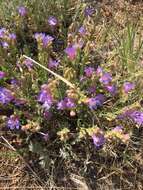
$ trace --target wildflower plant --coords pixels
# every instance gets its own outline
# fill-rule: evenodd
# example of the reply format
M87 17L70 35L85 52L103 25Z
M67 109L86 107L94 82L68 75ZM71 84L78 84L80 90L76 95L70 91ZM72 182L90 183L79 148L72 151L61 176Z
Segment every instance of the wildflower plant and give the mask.
M16 24L12 28L3 24L0 30L0 107L9 106L12 110L12 114L5 114L5 127L13 133L19 134L19 136L30 150L37 153L39 156L48 155L47 147L51 146L52 142L56 146L59 153L63 147L72 146L76 146L80 147L81 143L90 144L94 150L99 151L108 152L108 144L114 149L114 144L126 144L130 143L132 128L143 124L143 116L142 109L139 103L140 97L136 97L137 90L136 81L138 79L128 74L126 78L121 73L120 66L113 69L114 65L102 57L98 60L97 53L101 54L102 48L97 43L96 28L91 24L97 16L97 10L83 3L79 10L78 15L76 14L77 22L68 22L64 16L69 7L65 0L61 6L57 3L48 5L44 0L42 6L55 6L55 12L51 13L45 17L40 19L35 11L36 7L33 8L33 12L28 2L15 8L13 14L13 18ZM121 42L121 52L127 53L126 62L126 68L130 73L130 64L128 68L127 60L132 51L128 55L124 42ZM63 44L58 51L54 48L58 38L63 40ZM59 17L56 11L59 7L59 12L63 7L65 8ZM73 12L69 16L74 19ZM130 122L134 123L129 129ZM134 60L138 61L137 56ZM35 3L37 7L39 3ZM33 140L34 135L36 136Z

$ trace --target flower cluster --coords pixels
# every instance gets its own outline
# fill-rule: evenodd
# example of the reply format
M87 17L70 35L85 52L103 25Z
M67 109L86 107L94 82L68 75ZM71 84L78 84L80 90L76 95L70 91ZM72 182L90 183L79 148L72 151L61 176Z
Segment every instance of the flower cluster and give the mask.
M94 98L89 98L88 101L89 108L92 110L96 110L97 108L101 107L106 99L106 98L103 94L99 94Z
M11 91L4 87L0 87L0 103L3 104L7 104L11 102L13 102L11 101L15 98L14 97Z
M45 83L43 86L42 84L41 91L39 93L38 98L38 102L41 103L43 108L47 110L49 110L51 107L53 103L53 98L49 89L48 88L48 87Z
M11 33L5 28L0 28L0 44L4 49L8 49L10 45L13 45L15 43L16 39L16 34L15 33Z
M57 109L62 110L68 109L72 109L76 107L75 100L71 98L67 97L64 98L64 99L59 102L58 101L57 108Z
M128 110L122 114L119 118L121 118L122 119L127 117L133 120L136 124L141 125L143 124L143 112L136 110Z
M12 130L15 129L20 129L20 123L19 118L15 115L11 115L9 119L8 117L7 123L7 127Z
M58 13L52 13L47 11L48 15L38 22L40 16L36 17L28 6L28 1L26 6L19 6L13 15L15 24L11 30L10 27L11 25L0 28L0 44L1 48L0 55L1 60L0 71L0 105L2 109L10 107L10 113L2 113L7 117L6 124L7 128L11 130L21 129L26 136L29 133L35 133L44 139L44 144L48 143L52 139L57 141L59 140L77 143L88 138L97 149L101 148L108 143L118 140L125 142L130 139L130 131L123 123L128 121L126 117L138 125L143 125L143 115L142 111L130 110L122 114L118 117L112 115L125 107L134 99L133 96L138 87L131 77L122 77L122 73L118 67L114 70L110 69L114 66L112 62L105 64L103 60L98 59L98 49L102 52L102 48L99 48L97 35L94 33L97 28L91 25L94 23L95 8L90 5L79 11L82 16L76 15L77 21L71 24L70 19L63 21L63 14L57 17ZM121 117L124 122L122 123L120 119ZM32 59L36 60L35 63ZM111 121L109 117L111 115Z
M52 36L48 35L47 35L44 33L35 33L35 35L34 36L38 43L40 43L40 44L43 48L47 48L52 42L54 39Z

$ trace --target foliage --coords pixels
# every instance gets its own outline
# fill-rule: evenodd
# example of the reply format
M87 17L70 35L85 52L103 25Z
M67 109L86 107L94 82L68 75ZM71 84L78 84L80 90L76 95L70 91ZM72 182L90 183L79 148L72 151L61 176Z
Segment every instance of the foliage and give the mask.
M134 130L143 124L143 114L140 102L142 95L140 95L141 88L137 81L142 74L141 56L143 41L140 34L136 35L139 30L137 26L128 22L121 34L114 33L115 27L108 33L109 28L104 28L100 34L96 25L103 21L99 16L101 12L100 7L93 8L86 3L67 0L55 0L48 2L45 0L40 3L36 0L28 1L18 1L14 0L9 3L8 9L3 8L7 5L7 1L2 1L0 5L5 11L0 12L0 20L1 24L0 35L0 108L3 112L0 117L2 125L1 128L11 131L12 135L16 134L21 141L21 145L38 157L39 163L45 168L49 168L51 163L57 159L53 153L66 160L71 159L77 160L76 151L81 148L86 150L95 151L101 157L118 154L120 146L130 146ZM107 48L113 53L113 58L109 59L104 56L104 49ZM108 47L106 41L112 39L116 43ZM82 171L86 172L87 169L85 165Z

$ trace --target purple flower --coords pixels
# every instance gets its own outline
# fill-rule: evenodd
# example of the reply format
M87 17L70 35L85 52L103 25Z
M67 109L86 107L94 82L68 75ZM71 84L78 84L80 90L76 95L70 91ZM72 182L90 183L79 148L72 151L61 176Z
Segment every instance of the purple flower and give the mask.
M136 123L139 125L142 125L143 123L143 112L139 111L134 111L132 112L127 114L128 116L129 117Z
M123 89L125 93L127 93L131 91L135 88L135 84L130 82L125 82L123 86Z
M35 36L35 38L38 42L42 42L43 47L46 48L54 39L52 36L48 35L47 35L44 33L35 33L34 38Z
M26 16L27 12L27 8L23 6L19 6L21 7L18 7L18 11L19 15L23 17L24 16Z
M80 80L79 78L80 82L86 81L84 80L88 79L84 76L80 76Z
M65 52L68 56L71 61L74 60L77 54L77 49L73 46L68 46L65 50Z
M102 84L107 85L111 82L112 78L110 74L111 73L104 73L100 78L99 80Z
M0 38L4 38L4 37L6 30L5 28L1 28L0 31Z
M52 16L50 16L48 20L48 24L51 26L56 26L58 22L56 17Z
M13 78L10 80L10 84L14 86L18 86L20 83L17 79Z
M94 8L90 7L86 7L84 11L85 16L92 16L94 14L95 10Z
M119 125L120 126L116 126L112 131L117 132L123 132L123 126Z
M55 68L57 68L59 64L59 61L54 60L50 58L49 61L48 66L50 69Z
M74 99L66 97L67 98L65 98L59 102L58 101L57 108L57 109L62 110L66 109L70 109L75 108L76 105Z
M86 76L87 77L91 77L94 71L94 68L92 67L86 67L84 71Z
M9 33L9 38L12 40L16 40L16 34L12 33L10 35Z
M27 59L25 59L23 63L28 69L30 71L31 70L33 66L33 62L31 60Z
M86 30L84 26L81 26L78 31L81 35L85 35L86 34Z
M49 90L47 89L42 88L44 89L42 89L41 87L41 91L39 93L38 98L38 102L42 103L42 107L46 109L47 110L49 110L51 107L53 103L53 99Z
M103 134L96 134L98 135L93 135L92 137L94 145L98 148L99 148L105 144L105 138Z
M66 104L67 109L70 109L75 107L75 104L74 99L70 98L65 98Z
M20 122L18 117L14 115L11 115L7 122L7 127L12 130L15 129L19 129L20 127Z
M117 117L118 119L122 119L129 118L133 120L133 121L139 125L143 125L143 112L136 110L131 109L126 111L125 112Z
M88 103L89 108L92 110L98 109L97 108L102 106L106 98L105 97L103 94L99 94L94 98L89 98Z
M5 41L1 43L3 48L6 49L8 49L9 45L6 41Z
M99 65L96 71L97 76L102 76L103 72L103 70Z
M64 100L60 100L62 101L58 102L57 107L57 109L62 110L66 109L66 102Z
M47 36L43 37L43 47L45 48L55 39L49 35L45 35Z
M45 110L49 110L51 107L53 103L52 99L50 97L46 100L48 101L45 101L42 105L42 106Z
M3 104L7 104L11 102L14 98L11 91L3 87L0 87L0 103Z
M34 37L37 41L41 40L40 41L45 37L45 33L36 33L35 32Z
M3 79L6 75L6 73L2 71L0 71L0 79Z
M106 87L107 91L113 95L115 95L117 92L117 87L114 85L107 85Z

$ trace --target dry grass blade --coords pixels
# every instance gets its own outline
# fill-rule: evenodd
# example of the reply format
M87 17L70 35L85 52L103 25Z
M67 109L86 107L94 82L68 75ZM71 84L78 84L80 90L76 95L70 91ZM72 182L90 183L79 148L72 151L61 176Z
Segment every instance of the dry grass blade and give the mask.
M25 55L22 56L28 59L34 63L39 66L53 75L65 83L72 88L76 89L75 88L75 85L74 85L70 82L61 76L47 68L36 61L29 57Z
M70 177L71 179L75 184L76 185L78 190L90 190L90 189L86 183L84 179L79 176L73 174L72 173Z

